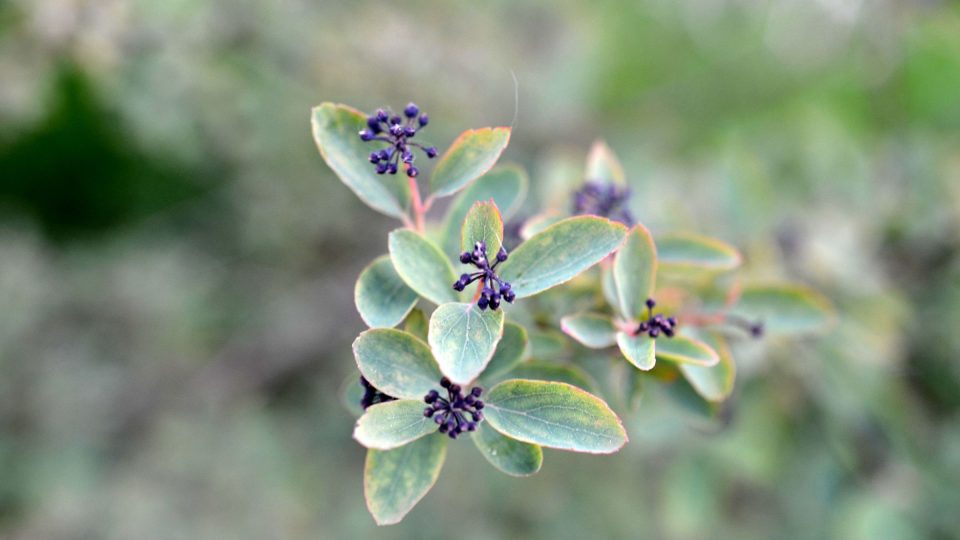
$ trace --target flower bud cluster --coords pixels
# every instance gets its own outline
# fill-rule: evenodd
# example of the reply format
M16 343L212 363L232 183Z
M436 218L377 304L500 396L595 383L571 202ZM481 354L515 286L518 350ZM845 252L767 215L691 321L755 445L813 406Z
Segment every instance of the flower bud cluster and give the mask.
M461 263L474 265L479 271L472 273L464 273L453 285L454 290L463 291L467 286L475 281L480 280L483 287L477 302L478 307L482 310L489 308L494 311L498 309L502 300L512 304L516 296L512 289L511 284L498 277L495 270L500 263L507 260L508 256L506 249L501 246L496 256L496 260L491 266L487 256L487 247L484 241L480 241L475 244L473 251L464 251L460 256Z
M647 298L646 303L648 311L648 319L639 323L638 327L635 334L645 333L651 338L657 338L661 333L671 339L674 335L677 322L676 317L665 317L661 314L654 315L652 310L656 303L652 298Z
M483 420L483 414L480 410L484 408L484 402L479 399L483 390L479 387L473 387L467 395L463 395L461 386L451 382L448 378L444 377L439 383L447 392L447 398L442 397L438 391L432 389L425 395L424 400L429 406L424 410L424 417L433 418L438 425L440 433L446 433L451 439L455 439L465 431L472 432L476 430L477 424Z
M402 162L408 177L418 177L419 169L414 166L415 157L410 147L416 147L422 150L429 159L437 157L437 149L432 146L424 146L411 140L429 121L428 115L421 112L417 105L409 103L403 112L403 116L394 115L383 109L380 109L367 118L367 128L359 132L359 136L364 142L374 141L387 142L388 146L370 153L369 161L375 165L377 174L396 174Z

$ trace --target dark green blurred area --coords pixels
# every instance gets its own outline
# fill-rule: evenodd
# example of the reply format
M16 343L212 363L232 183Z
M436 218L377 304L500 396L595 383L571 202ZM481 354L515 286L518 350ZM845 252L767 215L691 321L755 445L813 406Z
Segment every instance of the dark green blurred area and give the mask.
M467 533L473 538L957 538L960 532L960 146L960 7L950 2L899 3L867 0L663 2L416 2L400 5L365 2L165 2L12 0L0 7L0 538L448 538ZM397 224L365 208L325 167L309 135L309 107L327 99L368 109L415 100L432 115L429 135L442 149L463 128L517 123L504 159L526 165L534 183L525 213L536 211L539 181L567 159L581 161L593 139L604 137L622 158L635 191L633 212L654 231L681 229L711 234L742 247L751 280L792 279L823 289L837 306L841 321L827 337L740 346L737 386L723 431L707 430L653 391L627 423L632 444L612 458L547 453L543 472L525 481L501 476L467 443L452 449L438 485L399 526L376 530L364 506L361 485L363 450L349 438L353 420L338 402L339 386L354 369L349 344L363 326L352 304L353 280L365 264L386 250L386 232Z

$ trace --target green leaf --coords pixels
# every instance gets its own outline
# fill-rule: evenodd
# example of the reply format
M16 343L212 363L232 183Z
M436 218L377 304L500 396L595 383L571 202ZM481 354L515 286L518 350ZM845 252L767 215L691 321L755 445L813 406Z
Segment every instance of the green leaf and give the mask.
M430 189L431 197L442 197L450 195L461 189L491 169L499 158L509 141L511 129L505 127L468 130L462 133L439 160L430 179Z
M381 403L368 407L365 412L356 423L353 436L359 443L368 448L387 450L398 447L424 436L437 431L438 427L432 418L428 418L424 416L425 405L423 401L408 400L404 399Z
M428 335L428 321L423 311L415 308L410 313L404 322L404 332L412 335L425 342L426 342Z
M471 437L480 453L495 467L506 474L514 476L529 476L539 471L542 465L543 455L541 447L536 445L525 443L505 436L493 429L486 427L482 422L477 425L477 430L473 432Z
M504 315L502 310L480 310L475 303L447 303L439 306L434 312L430 320L428 340L443 373L453 381L459 384L466 384L476 378L484 369L492 357L503 333Z
M541 359L555 358L564 354L567 348L567 342L562 333L551 330L531 332L529 336L531 357Z
M475 203L469 210L462 227L460 251L472 251L476 242L482 241L486 244L488 257L493 259L500 248L503 241L503 223L499 210L494 202L490 200Z
M687 363L678 364L679 370L697 393L705 399L712 402L719 402L725 400L733 390L735 375L735 366L729 346L723 336L715 333L704 334L704 341L716 351L720 360L715 366L708 367Z
M595 386L588 375L579 367L572 364L560 364L534 360L517 365L509 374L509 378L562 382L575 386L590 392Z
M601 270L601 287L604 298L616 313L622 313L623 311L620 305L619 294L613 274L613 269L612 265L604 264Z
M512 165L495 167L457 195L447 212L443 227L443 245L445 253L454 253L458 248L462 225L469 209L474 202L492 199L500 210L504 219L509 219L519 208L526 194L529 181L526 173L522 168Z
M368 160L370 152L381 147L380 143L375 144L361 141L358 135L359 131L367 128L365 115L359 111L347 106L327 102L315 107L312 112L312 127L314 139L320 152L327 164L341 180L345 184L367 205L380 212L393 217L401 218L405 216L409 192L407 180L400 175L378 175Z
M355 303L362 319L370 327L381 327L386 328L395 326L403 320L418 301L418 294L408 287L396 272L389 256L383 256L378 258L365 268L361 273L356 284L354 293Z
M829 301L816 291L800 285L785 284L781 285L747 286L743 290L735 310L737 314L762 323L765 332L773 334L798 334L811 333L827 329L835 320L834 311Z
M587 158L587 163L584 178L587 180L602 181L619 185L625 185L626 181L623 167L622 166L614 153L605 142L598 140L593 144Z
M364 470L364 493L368 509L378 525L389 525L399 523L406 514L419 502L434 485L438 477L445 458L448 438L439 434L421 438L411 443L395 449L385 451L370 449L367 453Z
M632 321L640 320L646 308L645 303L647 299L652 297L655 284L657 265L657 251L649 231L642 224L637 224L629 233L625 242L614 258L613 273L618 294L619 305L623 316Z
M610 347L616 343L616 330L609 316L592 313L579 313L562 317L560 323L563 332L584 346L589 348L600 349Z
M442 375L427 344L411 335L395 329L371 329L360 334L353 344L354 355L358 366L364 377L375 387L388 395L399 398L420 399L438 384Z
M494 354L481 376L481 381L488 384L511 370L524 359L527 352L528 338L526 330L516 323L505 322L503 335L497 346Z
M719 240L703 236L684 233L677 233L660 237L656 241L656 249L659 267L665 273L673 272L686 273L693 271L721 272L731 270L740 266L742 260L738 250Z
M423 236L409 229L397 229L389 234L388 245L391 258L395 269L406 284L421 296L438 305L446 302L458 300L458 296L452 287L457 278L449 259L431 242Z
M627 231L623 225L595 216L578 216L558 222L521 244L499 268L500 277L510 283L518 298L530 296L565 282L602 260L620 245Z
M658 360L665 360L677 363L690 363L708 367L716 365L719 361L719 357L716 351L703 342L696 339L681 335L677 335L672 338L660 337L656 346L656 356Z
M511 379L498 384L486 395L484 413L487 421L494 429L507 436L525 442L558 449L592 453L614 453L627 442L627 436L620 420L604 401L580 389L566 383Z
M628 361L640 370L647 371L653 368L656 362L656 356L659 352L655 344L656 340L644 334L634 335L630 335L624 332L618 332L616 336L616 340L622 353Z

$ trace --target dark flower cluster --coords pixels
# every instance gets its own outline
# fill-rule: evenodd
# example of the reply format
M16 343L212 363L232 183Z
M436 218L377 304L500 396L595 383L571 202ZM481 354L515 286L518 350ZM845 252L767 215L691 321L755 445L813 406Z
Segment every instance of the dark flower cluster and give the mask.
M439 426L439 431L448 435L451 439L455 439L465 431L472 432L476 430L477 424L483 420L482 410L485 404L479 399L483 390L479 387L473 387L467 395L463 395L461 386L452 383L448 378L444 377L439 384L447 391L447 398L441 397L438 391L432 390L425 395L424 400L429 406L424 411L424 416L433 419Z
M376 388L362 376L360 378L360 383L364 390L364 394L360 403L362 408L365 410L369 407L375 404L387 402L395 400L397 398L387 395Z
M377 174L396 174L402 162L408 177L416 177L420 170L414 166L415 157L410 147L418 147L431 159L437 156L437 149L432 146L424 146L411 140L419 130L428 124L429 118L426 113L421 113L417 105L409 103L403 112L403 117L392 114L382 108L367 118L367 129L358 132L362 141L378 141L388 143L388 147L372 152L369 156L369 161L375 165Z
M672 338L677 325L677 321L675 317L665 317L661 314L654 315L652 310L656 303L651 297L646 300L646 305L648 309L648 319L639 324L635 334L647 333L650 338L657 338L662 332L667 338Z
M477 305L482 311L488 307L492 310L497 310L502 300L511 303L515 300L515 294L511 288L511 284L498 277L495 270L500 263L507 260L508 256L506 249L501 246L496 256L496 260L491 267L487 255L487 248L484 241L476 242L473 252L465 251L460 255L460 263L473 265L480 270L471 274L465 273L452 285L454 290L463 291L467 286L475 281L480 280L483 287Z
M611 183L606 183L592 180L588 180L581 189L575 192L573 210L575 214L588 214L595 215L618 221L628 226L632 226L635 220L626 205L631 193L628 187L621 188Z

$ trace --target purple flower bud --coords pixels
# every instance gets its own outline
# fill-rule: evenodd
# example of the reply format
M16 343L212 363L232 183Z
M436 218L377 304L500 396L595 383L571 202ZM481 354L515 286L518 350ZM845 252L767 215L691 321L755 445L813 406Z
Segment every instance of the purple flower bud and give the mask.
M654 326L650 329L648 333L649 337L654 338L655 338L659 335L660 331L659 327Z
M420 115L419 120L419 124L421 127L425 126L429 123L429 119L428 114L424 113Z
M500 262L506 261L508 257L508 253L507 252L503 246L501 246L496 256L497 260Z
M398 125L391 125L389 129L390 134L397 137L403 135L404 131L402 126Z
M385 122L389 119L387 112L383 109L378 109L376 113L376 115L377 119L381 122Z
M398 165L395 163L390 163L388 168L390 174L397 174L398 170Z
M464 253L461 253L459 258L461 263L466 264L470 263L472 258L470 252L466 251L462 252Z
M509 303L513 303L516 297L515 293L511 290L509 290L503 293L503 299Z
M369 156L369 161L374 164L379 163L380 159L381 160L379 152L372 152Z
M411 102L406 107L404 110L404 113L407 118L413 118L417 116L419 112L419 109L417 105Z
M408 167L406 172L408 177L414 178L418 176L419 172L419 171L416 167L412 166Z
M393 126L393 125L397 125L401 124L402 120L403 119L399 116L395 115L389 119L389 124Z
M648 308L652 309L656 304L655 300L651 298L648 298L645 303Z
M376 168L376 172L379 174L385 174L390 166L386 163L379 163Z
M436 147L431 146L424 149L425 152L428 158L432 159L436 157L437 155L437 151Z
M485 310L488 306L489 304L489 300L487 296L481 295L481 296L477 301L477 305L481 310Z
M481 387L473 387L471 390L470 394L475 397L477 397L477 398L481 396L483 391Z
M423 413L425 417L429 418L433 417L433 416L436 411L432 407L428 407L424 409L424 413Z
M404 150L401 158L404 163L411 163L414 161L414 157L413 153L408 150Z
M403 128L403 134L407 137L414 137L416 133L416 129L410 126L407 126Z
M449 388L452 384L449 378L445 377L443 377L440 382L441 387L445 388Z
M369 141L373 139L375 135L371 132L367 130L362 130L359 132L359 136L361 140L366 142Z
M380 124L380 120L375 116L369 116L367 119L367 125L372 131L377 132L381 130Z

